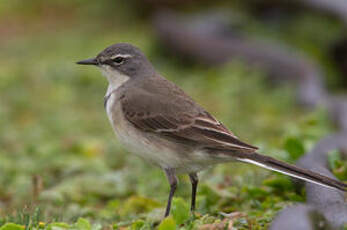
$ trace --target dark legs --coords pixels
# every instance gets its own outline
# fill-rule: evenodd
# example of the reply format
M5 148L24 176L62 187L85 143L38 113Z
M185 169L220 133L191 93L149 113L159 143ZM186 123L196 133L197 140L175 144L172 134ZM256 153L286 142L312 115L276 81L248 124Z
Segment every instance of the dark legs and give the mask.
M170 186L170 191L168 200L166 208L165 217L166 217L170 214L171 204L172 199L174 194L177 187L177 181L178 183L174 170L172 169L165 169L165 172L169 182Z
M194 212L195 210L196 193L198 184L198 177L197 173L193 173L189 174L189 175L192 186L192 190L191 203L191 211Z
M176 176L175 174L175 170L171 169L165 169L165 172L170 185L170 191L168 200L165 213L165 217L169 216L170 212L172 199L176 190L178 181ZM192 186L191 208L191 211L194 212L195 210L196 193L198 184L198 177L197 173L190 173L189 175Z

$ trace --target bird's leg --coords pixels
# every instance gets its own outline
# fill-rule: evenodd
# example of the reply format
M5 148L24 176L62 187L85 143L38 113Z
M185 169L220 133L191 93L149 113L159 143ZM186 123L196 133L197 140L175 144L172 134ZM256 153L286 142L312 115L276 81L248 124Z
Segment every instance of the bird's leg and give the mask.
M196 193L198 184L198 177L197 173L190 173L189 175L192 186L192 190L191 203L191 212L194 212L195 210Z
M166 208L165 217L166 217L170 214L171 204L172 199L174 194L177 187L178 180L177 179L176 174L175 176L175 171L172 169L165 169L165 172L169 182L170 186L170 191L168 200Z

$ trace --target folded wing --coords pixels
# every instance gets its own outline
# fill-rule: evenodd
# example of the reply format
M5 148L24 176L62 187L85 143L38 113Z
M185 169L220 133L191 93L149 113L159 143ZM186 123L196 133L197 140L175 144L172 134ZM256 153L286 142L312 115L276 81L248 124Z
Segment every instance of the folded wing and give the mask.
M257 148L241 141L229 130L206 111L198 105L188 96L181 90L170 82L164 80L154 92L149 93L145 86L130 94L125 93L121 99L122 107L126 119L139 129L146 132L158 133L163 137L177 142L186 143L192 145L196 145L202 148L224 150L235 150L247 152L254 152ZM156 84L157 82L152 83L150 84Z

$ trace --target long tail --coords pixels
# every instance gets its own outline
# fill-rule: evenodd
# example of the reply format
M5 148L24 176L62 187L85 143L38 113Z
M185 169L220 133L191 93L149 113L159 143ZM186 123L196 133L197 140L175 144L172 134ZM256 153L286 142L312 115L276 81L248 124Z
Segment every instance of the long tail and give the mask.
M248 154L245 158L243 157L236 158L240 161L249 163L271 170L275 171L306 181L317 184L323 186L340 190L346 192L347 190L347 184L331 178L319 174L309 170L305 169L277 160L273 158L256 153Z

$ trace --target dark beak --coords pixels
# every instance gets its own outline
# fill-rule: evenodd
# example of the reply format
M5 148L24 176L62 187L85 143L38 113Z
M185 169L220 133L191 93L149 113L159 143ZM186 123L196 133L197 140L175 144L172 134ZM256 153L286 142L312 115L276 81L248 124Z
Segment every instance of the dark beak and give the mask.
M97 59L95 58L89 58L91 59L87 59L76 62L76 64L87 65L98 65Z

